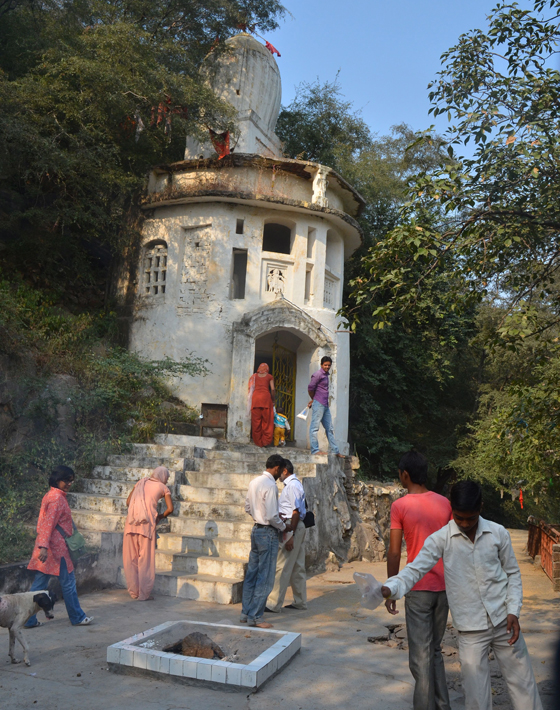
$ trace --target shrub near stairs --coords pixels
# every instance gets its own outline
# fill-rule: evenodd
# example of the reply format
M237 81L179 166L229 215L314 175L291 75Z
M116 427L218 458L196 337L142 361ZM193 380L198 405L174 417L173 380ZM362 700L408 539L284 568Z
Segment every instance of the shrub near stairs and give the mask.
M23 560L31 554L34 538L34 524L42 497L48 489L48 473L54 465L63 464L73 467L79 475L91 472L92 466L105 460L108 452L126 452L133 441L146 441L159 429L170 425L170 420L194 421L199 413L173 398L163 379L177 375L206 373L205 364L198 359L143 361L135 355L110 344L116 335L116 315L102 311L73 313L57 304L56 296L20 282L0 280L0 538L0 564ZM167 402L173 406L162 407Z

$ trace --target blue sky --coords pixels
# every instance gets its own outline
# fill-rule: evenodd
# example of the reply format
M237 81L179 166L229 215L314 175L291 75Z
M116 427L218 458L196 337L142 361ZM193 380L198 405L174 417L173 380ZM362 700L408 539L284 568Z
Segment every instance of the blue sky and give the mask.
M381 135L388 133L392 125L404 122L416 130L423 130L436 121L428 115L429 103L427 86L441 68L440 55L455 44L461 34L473 28L487 28L486 17L496 4L496 0L430 0L423 2L412 0L301 0L297 2L285 0L284 4L294 17L287 15L279 30L266 34L267 38L283 55L277 59L282 78L284 106L294 97L296 85L302 81L333 80L340 69L340 85L346 97L362 110L362 115L373 131ZM446 129L446 121L442 118L435 124L441 133ZM533 5L525 0L519 5L528 7Z

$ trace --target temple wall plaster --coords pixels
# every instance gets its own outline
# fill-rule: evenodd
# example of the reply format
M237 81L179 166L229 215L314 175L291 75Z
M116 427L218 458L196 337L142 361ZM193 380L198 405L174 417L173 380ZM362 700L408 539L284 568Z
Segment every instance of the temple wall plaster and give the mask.
M324 341L318 344L316 332L305 333L297 352L296 409L300 411L308 401L307 385L310 374L319 367L321 356L327 352L334 357L331 406L335 422L335 435L343 447L347 439L347 414L349 369L348 334L337 332L336 312L341 302L341 282L333 307L324 308L327 232L333 229L325 218L317 215L216 202L200 202L160 207L144 225L143 246L162 239L167 243L167 272L165 294L145 296L142 267L137 276L137 292L130 341L132 349L149 358L169 357L178 360L190 353L207 360L210 373L207 377L174 378L169 382L176 395L196 407L206 403L230 404L229 425L232 437L241 441L248 440L250 430L246 404L247 382L253 371L255 334L242 346L243 365L234 356L236 328L247 314L277 304L285 298L294 313L302 314L324 334ZM265 220L292 225L292 244L290 254L262 251L262 237ZM232 299L233 249L247 250L247 273L244 299ZM257 337L273 331L291 330L302 336L303 323L271 318L269 323L261 323ZM276 267L282 270L284 280L281 293L267 291L267 272ZM307 445L309 422L297 420L295 436L302 445ZM306 273L310 268L312 278L310 299L305 299ZM314 242L312 256L308 259L308 234L312 230ZM237 234L237 222L243 219L243 234ZM343 255L340 251L338 271L343 272Z

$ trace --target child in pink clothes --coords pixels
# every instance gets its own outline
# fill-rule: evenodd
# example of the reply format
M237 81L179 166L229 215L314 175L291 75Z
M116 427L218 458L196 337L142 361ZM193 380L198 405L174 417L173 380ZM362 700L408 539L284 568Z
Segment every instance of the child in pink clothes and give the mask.
M142 479L137 483L127 498L128 513L124 531L123 548L123 565L129 593L132 598L141 601L154 599L151 594L155 581L155 558L156 526L160 519L165 518L173 512L173 505L170 491L166 484L169 477L169 471L164 467L157 467L150 477ZM167 510L162 514L157 514L157 505L160 499L165 497Z

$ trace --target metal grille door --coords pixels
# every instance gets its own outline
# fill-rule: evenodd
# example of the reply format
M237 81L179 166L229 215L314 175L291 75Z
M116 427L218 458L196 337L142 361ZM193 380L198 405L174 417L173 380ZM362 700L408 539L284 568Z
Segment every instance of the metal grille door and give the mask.
M283 408L292 429L286 438L293 441L294 423L295 397L296 375L296 355L292 352L277 343L273 343L273 357L272 376L273 374L276 393L276 405Z

